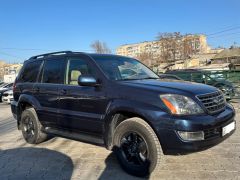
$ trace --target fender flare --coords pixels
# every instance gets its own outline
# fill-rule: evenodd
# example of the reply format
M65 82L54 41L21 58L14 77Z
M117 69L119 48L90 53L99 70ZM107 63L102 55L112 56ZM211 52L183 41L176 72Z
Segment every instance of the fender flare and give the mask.
M112 141L111 143L112 138L111 136L113 133L112 124L111 124L114 119L114 115L123 112L129 113L136 114L136 117L142 118L144 120L151 126L154 131L155 131L154 127L151 121L150 115L151 113L150 112L162 110L158 107L154 106L150 104L146 104L141 102L129 100L123 100L117 99L119 100L115 100L110 103L106 111L106 114L104 120L103 126L104 132L103 136L105 145L108 148L106 149L111 149Z
M30 104L36 111L42 108L41 107L41 106L37 99L32 96L25 94L21 94L23 95L20 95L19 99L16 105L17 109L16 107L17 113L17 118L18 124L19 126L19 121L20 123L22 108L21 110L22 106L21 105L25 103Z

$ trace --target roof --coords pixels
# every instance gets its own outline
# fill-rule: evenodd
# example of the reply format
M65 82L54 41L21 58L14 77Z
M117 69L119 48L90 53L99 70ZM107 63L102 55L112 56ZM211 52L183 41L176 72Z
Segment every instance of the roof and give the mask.
M193 67L193 69L204 70L217 70L215 69L220 70L229 70L229 67L231 63L223 63L221 64L212 64L204 66L197 67Z
M204 54L197 54L192 56L191 59L191 60L194 59L199 59L202 63L203 61L206 62L204 61L209 60L215 57L217 55L214 53L206 53Z
M54 52L50 53L42 54L34 56L25 61L25 62L28 61L36 60L44 58L52 57L53 56L57 56L72 55L85 55L89 56L93 58L98 57L124 57L124 56L112 54L106 54L90 53L80 52L64 51L57 51L59 52ZM131 57L127 57L125 58L129 58Z
M222 51L212 58L213 59L217 59L231 57L240 57L240 48L234 48L232 49L226 49Z

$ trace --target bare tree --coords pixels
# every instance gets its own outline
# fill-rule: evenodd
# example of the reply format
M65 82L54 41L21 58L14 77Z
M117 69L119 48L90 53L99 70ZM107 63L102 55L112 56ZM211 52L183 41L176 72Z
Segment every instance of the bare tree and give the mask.
M141 52L143 53L138 54L136 58L138 59L144 64L150 67L153 65L153 54L149 52Z
M192 45L192 40L190 36L190 38L186 36L185 37L183 40L182 45L183 43L182 49L183 47L182 52L182 59L187 59L192 55L194 54L194 49Z
M98 40L95 41L90 45L93 50L97 53L104 54L110 54L111 52L111 50L110 50L105 42L102 42Z
M181 57L181 52L180 50L182 46L182 42L181 40L183 36L179 33L181 32L176 32L172 33L159 33L157 37L158 41L159 39L161 50L161 56L162 58L165 62L170 61L175 61Z

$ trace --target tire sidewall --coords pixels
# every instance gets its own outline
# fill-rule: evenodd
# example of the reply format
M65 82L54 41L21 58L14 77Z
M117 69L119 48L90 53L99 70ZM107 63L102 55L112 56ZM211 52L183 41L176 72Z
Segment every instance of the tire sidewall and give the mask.
M27 109L22 113L21 120L21 126L22 134L24 138L26 141L27 142L31 144L35 144L37 142L39 131L37 121L37 117L35 113L34 114L33 110L29 109ZM26 134L23 129L24 127L23 128L23 123L22 123L25 118L28 118L26 117L30 117L33 123L34 127L34 134L31 138L27 138Z
M149 174L155 169L157 162L158 158L158 154L156 145L151 133L146 127L139 123L132 121L127 121L129 122L124 122L119 125L116 129L115 133L114 134L114 141L113 139L114 145L114 150L120 163L124 170L131 174L138 176L145 176ZM120 147L121 139L126 132L134 132L141 136L143 138L146 143L149 153L148 151L148 156L147 163L142 166L134 166L127 164L125 158L124 158Z

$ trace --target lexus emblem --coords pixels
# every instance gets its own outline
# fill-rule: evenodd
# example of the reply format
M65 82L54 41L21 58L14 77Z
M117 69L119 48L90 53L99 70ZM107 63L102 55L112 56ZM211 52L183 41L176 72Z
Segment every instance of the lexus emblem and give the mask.
M219 97L215 98L214 97L213 101L216 105L217 104L221 101L221 98Z

